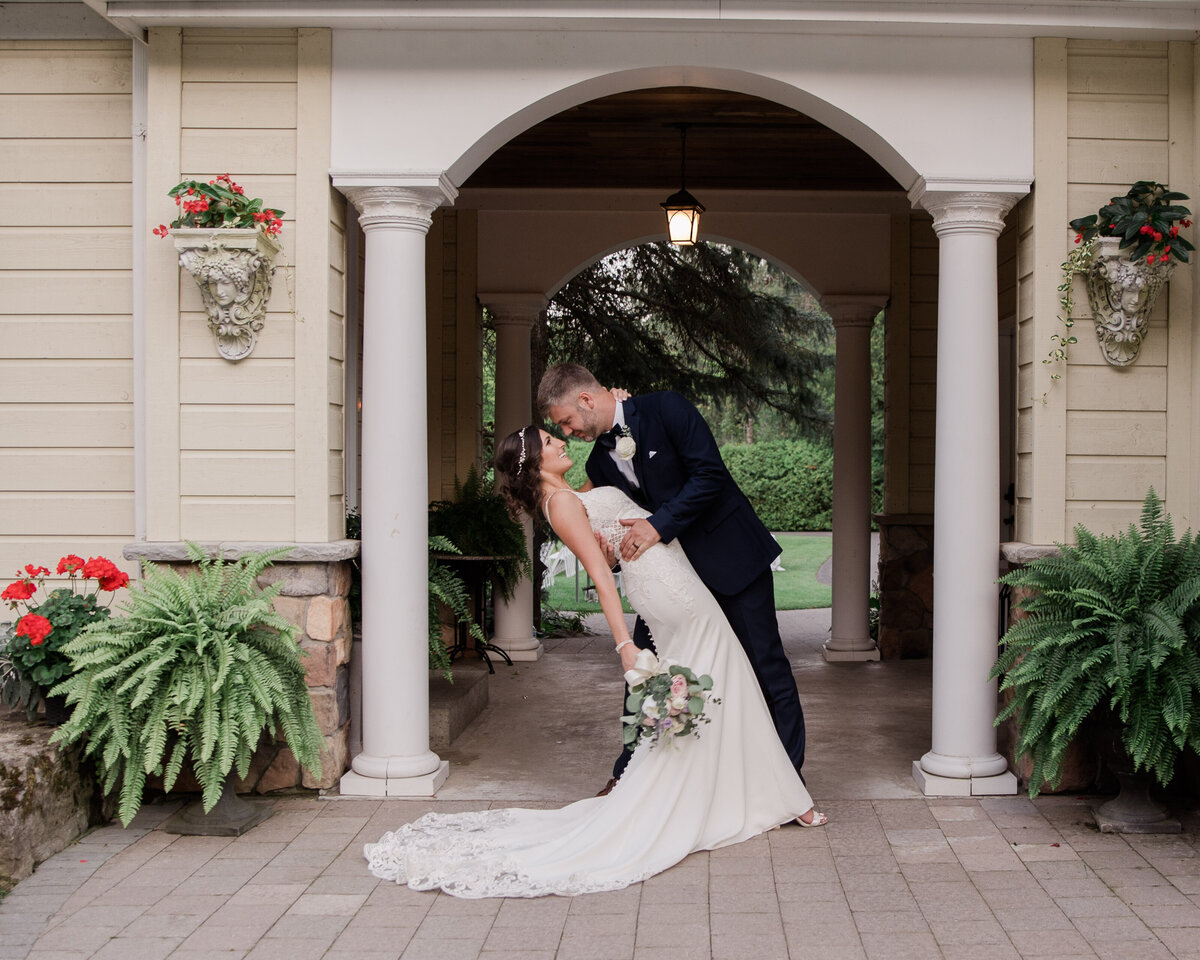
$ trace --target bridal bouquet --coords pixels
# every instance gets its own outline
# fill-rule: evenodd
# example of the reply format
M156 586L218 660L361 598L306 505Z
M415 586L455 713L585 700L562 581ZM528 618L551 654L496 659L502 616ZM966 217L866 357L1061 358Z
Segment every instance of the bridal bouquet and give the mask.
M677 664L660 663L651 650L641 650L633 668L624 674L630 689L625 705L627 713L622 719L624 724L623 741L632 749L646 739L651 745L688 735L699 735L699 724L710 722L711 718L704 713L707 704L719 704L721 699L710 697L713 680L707 675L696 676L691 669Z

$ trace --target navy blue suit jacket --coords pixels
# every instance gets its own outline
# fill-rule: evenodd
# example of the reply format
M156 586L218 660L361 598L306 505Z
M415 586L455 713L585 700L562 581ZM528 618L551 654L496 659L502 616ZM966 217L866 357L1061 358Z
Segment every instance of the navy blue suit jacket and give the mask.
M642 489L632 489L607 449L595 444L586 464L587 474L595 486L616 485L651 512L650 521L666 542L678 539L697 573L712 591L727 595L738 594L766 569L781 551L724 465L710 429L697 409L680 394L668 391L634 397L623 402L624 417L637 446L632 465Z

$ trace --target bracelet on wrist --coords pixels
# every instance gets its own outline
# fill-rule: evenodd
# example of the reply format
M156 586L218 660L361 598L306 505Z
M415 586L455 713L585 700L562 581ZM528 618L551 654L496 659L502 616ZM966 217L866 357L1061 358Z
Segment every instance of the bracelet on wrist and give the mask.
M619 655L621 650L625 646L633 643L632 639L628 639L616 645L614 652Z

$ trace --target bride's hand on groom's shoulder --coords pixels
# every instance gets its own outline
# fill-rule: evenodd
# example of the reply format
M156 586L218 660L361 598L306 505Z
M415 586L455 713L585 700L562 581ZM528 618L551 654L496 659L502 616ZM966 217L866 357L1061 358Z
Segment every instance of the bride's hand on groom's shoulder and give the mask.
M632 394L624 388L618 387L612 387L608 389L610 393L616 401L622 402L630 398Z

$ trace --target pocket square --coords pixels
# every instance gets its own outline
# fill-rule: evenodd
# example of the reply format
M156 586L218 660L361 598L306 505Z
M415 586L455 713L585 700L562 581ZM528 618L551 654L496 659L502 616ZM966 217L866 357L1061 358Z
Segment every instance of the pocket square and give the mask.
M658 452L655 450L651 450L648 454L648 458L652 459L656 454Z

